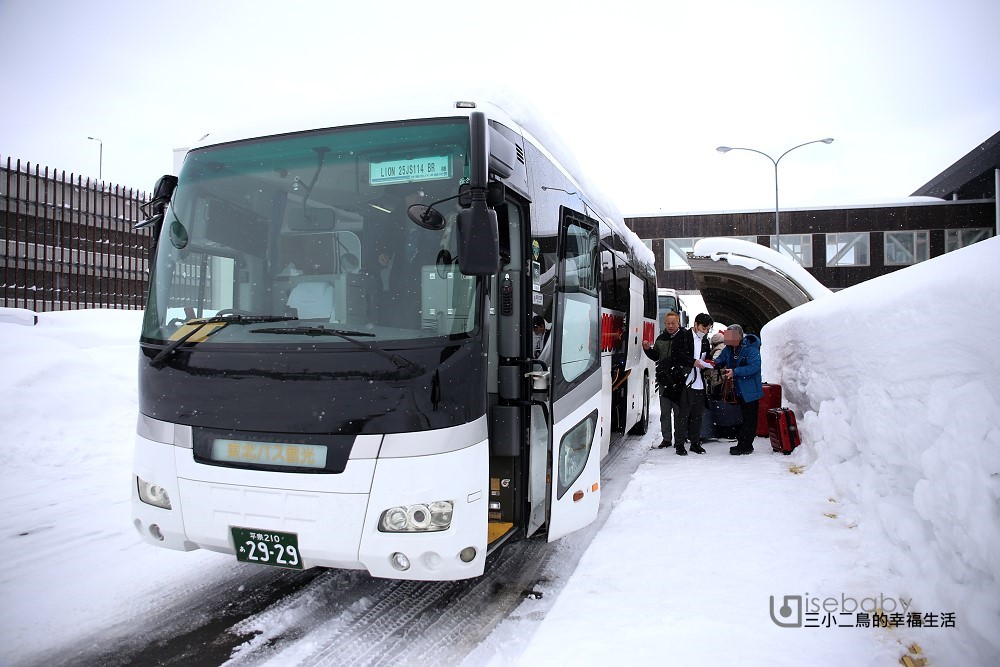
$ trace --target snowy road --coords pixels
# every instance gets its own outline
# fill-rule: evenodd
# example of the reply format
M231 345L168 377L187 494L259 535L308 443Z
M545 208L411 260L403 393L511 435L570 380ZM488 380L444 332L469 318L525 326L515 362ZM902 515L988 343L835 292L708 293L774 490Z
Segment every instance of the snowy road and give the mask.
M333 665L460 664L525 597L537 597L536 584L543 579L546 597L554 598L601 527L657 434L621 439L612 448L603 465L603 498L598 520L588 528L551 545L537 538L507 545L492 558L486 575L477 579L454 582L415 582L375 579L362 572L314 569L300 572L236 565L219 579L145 615L111 627L103 627L70 648L61 648L38 658L51 665L99 664L105 667L124 665Z

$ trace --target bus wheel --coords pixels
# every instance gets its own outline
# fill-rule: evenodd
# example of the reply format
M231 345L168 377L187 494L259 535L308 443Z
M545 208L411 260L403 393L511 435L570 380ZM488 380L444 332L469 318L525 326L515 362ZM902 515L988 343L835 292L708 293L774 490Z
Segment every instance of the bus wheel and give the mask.
M640 419L632 428L629 432L630 435L644 435L648 432L650 395L648 376L644 380L642 413Z

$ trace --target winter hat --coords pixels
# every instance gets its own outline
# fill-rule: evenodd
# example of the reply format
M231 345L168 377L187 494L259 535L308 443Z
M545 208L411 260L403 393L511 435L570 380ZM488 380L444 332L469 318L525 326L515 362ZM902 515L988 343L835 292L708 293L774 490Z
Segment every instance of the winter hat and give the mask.
M724 342L724 338L722 333L718 332L711 337L711 344L714 345Z

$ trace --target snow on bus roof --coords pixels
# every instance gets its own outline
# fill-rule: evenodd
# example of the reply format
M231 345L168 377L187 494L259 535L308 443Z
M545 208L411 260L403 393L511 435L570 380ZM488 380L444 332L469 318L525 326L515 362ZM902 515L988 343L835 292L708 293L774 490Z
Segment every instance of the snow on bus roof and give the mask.
M598 212L600 217L626 238L635 255L652 266L655 262L655 257L652 251L625 223L619 208L597 183L587 177L587 173L580 165L571 149L564 142L556 130L523 99L506 90L493 90L488 94L492 105L506 114L520 127L524 135L549 157L579 189L587 205Z
M653 253L632 230L628 228L618 207L594 181L588 178L575 156L552 126L522 98L506 89L493 87L459 91L436 89L421 86L410 90L396 88L391 96L365 96L351 99L349 105L340 100L318 101L316 106L267 118L260 118L205 134L194 146L198 148L253 137L271 136L301 131L310 128L325 128L408 119L429 118L466 117L474 110L487 110L487 115L521 133L552 160L577 188L582 200L605 222L626 238L635 255L648 264L656 262ZM455 103L460 100L476 102L476 109L456 108Z

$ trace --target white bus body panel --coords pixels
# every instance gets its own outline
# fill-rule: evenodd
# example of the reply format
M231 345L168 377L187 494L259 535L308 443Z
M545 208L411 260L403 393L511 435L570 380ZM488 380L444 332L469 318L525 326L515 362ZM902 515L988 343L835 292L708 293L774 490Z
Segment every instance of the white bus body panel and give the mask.
M607 455L610 449L611 431L611 424L609 420L606 424L605 417L611 415L612 411L612 401L613 393L610 380L611 372L612 356L610 352L608 353L602 353L601 366L601 377L606 379L602 381L601 398L601 408L598 429L600 440L600 458L603 460Z
M601 447L599 432L602 416L599 410L601 402L601 392L594 392L590 398L555 425L553 435L553 467L550 491L552 500L549 520L548 537L549 542L587 526L597 517L601 495L600 478ZM558 454L561 440L566 433L578 424L594 410L599 411L598 424L587 462L583 471L561 498L557 499L559 458ZM573 500L577 491L581 491L583 495L580 500Z
M158 546L181 550L202 548L234 555L230 526L296 533L304 567L321 566L365 570L378 577L430 580L454 580L481 575L485 565L488 513L488 442L484 439L462 449L423 456L380 459L350 459L342 474L302 474L239 469L197 463L190 448L136 437L134 473L149 482L161 485L169 494L172 510L151 506L139 500L134 481L132 495L133 523L145 540ZM426 533L380 533L377 524L383 511L395 506L431 502L438 500L454 501L453 521L448 530ZM392 435L397 446L410 439L418 449L434 432ZM393 568L389 559L394 552L406 554L412 566L404 572ZM477 553L469 563L462 562L458 553L471 546ZM149 529L154 524L163 537L162 541Z
M379 577L430 580L450 580L480 576L484 570L488 535L489 441L483 440L475 445L458 451L429 456L378 460L368 511L361 534L359 559L373 576ZM447 531L427 533L383 533L378 530L377 523L382 512L394 506L432 502L437 500L451 500L455 503L452 524ZM401 573L390 565L390 556L396 552L404 553L412 564L410 570ZM476 548L476 558L468 563L462 562L458 554L467 547Z
M645 380L644 373L646 365L642 362L647 359L642 348L644 320L643 316L644 312L643 281L634 274L630 274L630 310L628 319L629 327L625 334L627 338L627 365L631 372L627 380L627 415L625 429L627 434L641 418L643 407L643 384Z

